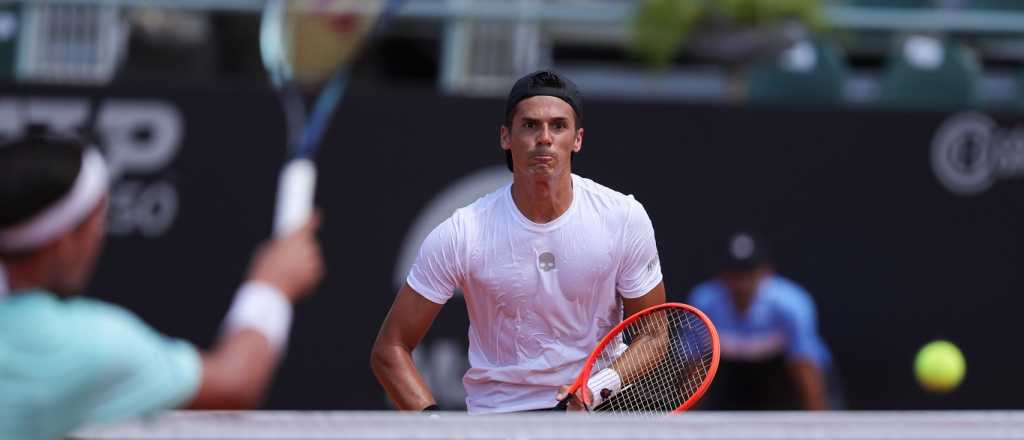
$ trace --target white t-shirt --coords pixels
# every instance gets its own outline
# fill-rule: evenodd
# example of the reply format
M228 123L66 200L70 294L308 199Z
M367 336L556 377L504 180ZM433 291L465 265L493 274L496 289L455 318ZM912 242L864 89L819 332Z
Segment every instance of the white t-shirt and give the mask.
M469 369L463 379L467 394L466 403L470 413L518 411L554 407L557 388L573 382L589 352L606 333L622 319L621 297L638 298L653 289L662 279L652 224L642 205L632 198L573 174L573 200L568 210L555 220L544 224L533 223L518 210L511 196L511 183L459 210L433 230L425 240L407 279L409 286L430 301L443 305L458 287L465 295L469 318Z

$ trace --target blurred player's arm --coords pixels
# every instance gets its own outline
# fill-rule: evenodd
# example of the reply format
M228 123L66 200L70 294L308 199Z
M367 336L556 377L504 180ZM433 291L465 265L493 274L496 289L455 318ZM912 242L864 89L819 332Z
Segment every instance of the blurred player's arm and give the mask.
M315 235L320 222L317 214L306 225L290 235L270 241L261 247L253 257L247 281L240 290L225 323L225 332L213 350L202 354L202 371L199 388L187 407L194 409L253 408L260 405L284 349L291 317L291 305L311 292L323 277L323 262Z
M823 410L827 409L826 402L826 390L823 371L813 361L806 359L795 359L788 362L788 369L794 384L796 385L803 409L808 410Z
M406 283L399 291L394 302L381 327L371 353L371 368L392 401L400 410L422 410L437 403L435 399L413 361L412 352L426 334L443 305L427 300Z

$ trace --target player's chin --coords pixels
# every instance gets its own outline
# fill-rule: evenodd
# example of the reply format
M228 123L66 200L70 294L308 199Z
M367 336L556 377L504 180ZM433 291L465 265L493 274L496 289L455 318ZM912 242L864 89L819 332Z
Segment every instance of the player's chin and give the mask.
M558 169L555 164L549 163L532 163L529 168L530 174L539 177L549 177L558 174Z

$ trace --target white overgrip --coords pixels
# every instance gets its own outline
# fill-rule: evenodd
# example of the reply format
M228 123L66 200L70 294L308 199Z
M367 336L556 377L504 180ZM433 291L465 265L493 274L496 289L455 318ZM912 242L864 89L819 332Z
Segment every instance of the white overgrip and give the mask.
M300 158L287 162L280 173L274 219L274 235L279 236L286 235L296 230L308 221L312 213L316 181L316 169L312 159Z

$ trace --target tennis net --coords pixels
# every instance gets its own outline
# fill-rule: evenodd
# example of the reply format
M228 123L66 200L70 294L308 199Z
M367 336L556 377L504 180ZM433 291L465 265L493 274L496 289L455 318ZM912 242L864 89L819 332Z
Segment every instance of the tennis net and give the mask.
M88 427L72 434L70 438L79 440L282 439L618 439L980 439L1024 439L1024 411L838 412L695 412L652 419L633 416L543 413L507 415L470 416L464 413L440 413L430 414L383 412L280 412L276 411L220 412L174 411L112 425Z

